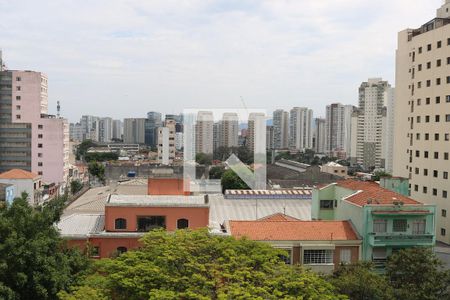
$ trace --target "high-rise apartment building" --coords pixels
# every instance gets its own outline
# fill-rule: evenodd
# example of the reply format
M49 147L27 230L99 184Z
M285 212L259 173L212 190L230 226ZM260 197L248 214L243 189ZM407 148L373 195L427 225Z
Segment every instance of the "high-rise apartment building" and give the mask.
M363 82L359 88L359 106L356 114L352 114L354 118L357 118L356 125L356 139L353 140L355 152L355 157L351 157L352 161L362 165L366 170L385 168L385 156L384 143L386 143L386 106L391 94L393 90L388 82L384 81L380 78L370 78L367 82Z
M53 115L48 115L48 83L47 78L43 73L30 71L5 70L2 66L1 52L0 55L0 173L12 169L21 169L41 175L44 181L49 183L64 184L68 180L69 160L69 126L67 120Z
M100 131L99 127L100 125L100 118L96 116L87 115L83 115L81 118L80 122L83 129L83 140L85 140L89 139L93 141L97 141L97 143L100 139L99 135Z
M313 136L312 132L313 118L313 110L303 107L294 107L290 112L290 126L289 130L290 148L296 150L303 151L306 149L313 149Z
M289 146L289 112L282 110L275 110L273 113L273 119L274 141L274 149L287 149Z
M123 139L124 143L131 144L145 144L145 123L147 119L145 118L128 118L124 119L124 130Z
M117 140L121 140L123 137L123 122L120 120L113 120L113 129L112 138Z
M411 197L422 202L437 205L436 222L436 238L441 241L450 244L450 121L450 0L447 0L437 11L437 17L416 29L408 29L401 31L398 35L398 47L396 53L396 83L395 100L394 175L409 178Z
M317 153L321 153L321 154L325 153L326 147L326 120L322 118L315 118L314 121L314 151Z
M164 123L164 127L158 127L158 140L157 144L158 154L158 163L165 165L171 165L175 157L175 133L176 135L175 129L176 121L173 119L166 119Z
M266 126L266 149L274 149L274 127L272 126Z
M231 148L229 147L238 147L239 123L238 113L224 113L221 120L219 122L219 146Z
M71 141L75 141L79 142L83 141L83 129L80 123L70 123L69 130L69 136Z
M161 113L152 111L147 113L147 120L145 124L145 144L151 147L156 147L157 145L158 133L158 128L163 126L162 118L162 114Z
M197 118L195 128L195 145L196 153L213 154L213 131L214 119L212 111L199 111L197 114Z
M109 117L104 117L106 118L100 118L99 121L99 141L105 143L110 143L113 137L113 119Z
M334 103L326 106L326 145L326 153L331 156L336 157L345 158L350 155L351 141L351 118L353 110L353 105L345 105L338 103Z
M246 147L253 153L257 152L260 153L265 153L266 147L266 117L264 113L255 113L249 113L248 123L248 127L246 135Z

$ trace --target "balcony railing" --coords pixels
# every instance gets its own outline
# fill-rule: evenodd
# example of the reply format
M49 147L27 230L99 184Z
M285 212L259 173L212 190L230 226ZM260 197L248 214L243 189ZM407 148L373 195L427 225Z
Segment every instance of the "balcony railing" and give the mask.
M381 234L375 234L371 236L369 240L371 245L375 246L388 245L403 245L432 244L434 240L434 234L404 234L386 233Z

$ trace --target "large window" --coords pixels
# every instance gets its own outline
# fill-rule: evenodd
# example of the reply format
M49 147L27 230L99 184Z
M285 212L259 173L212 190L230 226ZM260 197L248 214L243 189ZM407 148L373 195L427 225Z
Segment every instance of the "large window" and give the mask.
M120 218L119 218L115 220L115 229L117 229L122 230L127 228L127 224L126 219Z
M351 249L341 249L340 252L340 262L346 264L352 263L351 262Z
M333 263L333 250L304 250L303 257L303 263L306 264L329 264Z
M425 234L426 222L426 220L424 219L422 220L417 220L413 222L413 226L412 231L413 234Z
M127 248L122 246L117 248L117 252L119 255L124 253L127 252Z
M166 228L165 216L143 216L137 218L138 227L138 231L148 231L159 228Z
M376 233L385 233L387 230L387 220L383 219L376 219L378 220L374 220L373 225L373 231Z
M93 246L91 249L91 257L99 257L100 255L100 247L96 246Z
M393 222L393 231L396 232L406 232L407 228L407 220L405 219L394 219Z
M323 209L333 209L333 206L334 200L320 200L320 208Z
M189 222L188 220L183 218L184 219L178 219L177 222L177 229L184 229L189 227Z

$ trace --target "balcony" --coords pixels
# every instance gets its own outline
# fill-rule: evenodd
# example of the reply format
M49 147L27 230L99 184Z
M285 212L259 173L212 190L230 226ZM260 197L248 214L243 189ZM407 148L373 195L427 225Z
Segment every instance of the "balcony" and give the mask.
M379 233L377 234L372 232L369 236L369 244L374 247L387 246L432 246L434 243L434 234L411 234Z

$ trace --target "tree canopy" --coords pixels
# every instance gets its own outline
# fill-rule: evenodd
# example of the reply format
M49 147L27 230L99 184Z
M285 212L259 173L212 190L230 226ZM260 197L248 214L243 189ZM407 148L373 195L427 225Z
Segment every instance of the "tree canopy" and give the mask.
M128 300L141 299L316 299L346 299L336 293L332 285L317 275L303 269L286 265L279 257L283 252L263 243L246 240L239 240L229 237L210 235L206 229L193 231L187 230L179 230L172 234L158 229L148 233L142 239L142 248L127 252L114 259L104 259L98 262L90 275L86 276L81 286L74 286L71 294L61 292L61 299L85 299L86 295L90 295L91 299L124 299Z
M12 204L0 209L0 299L55 299L58 292L76 283L77 277L87 266L88 262L86 258L77 251L66 247L54 225L59 219L66 199L62 197L53 200L43 207L32 208L28 203L26 192L22 197L14 200Z
M232 170L230 169L224 172L221 179L222 190L223 192L228 189L249 189L248 185Z

